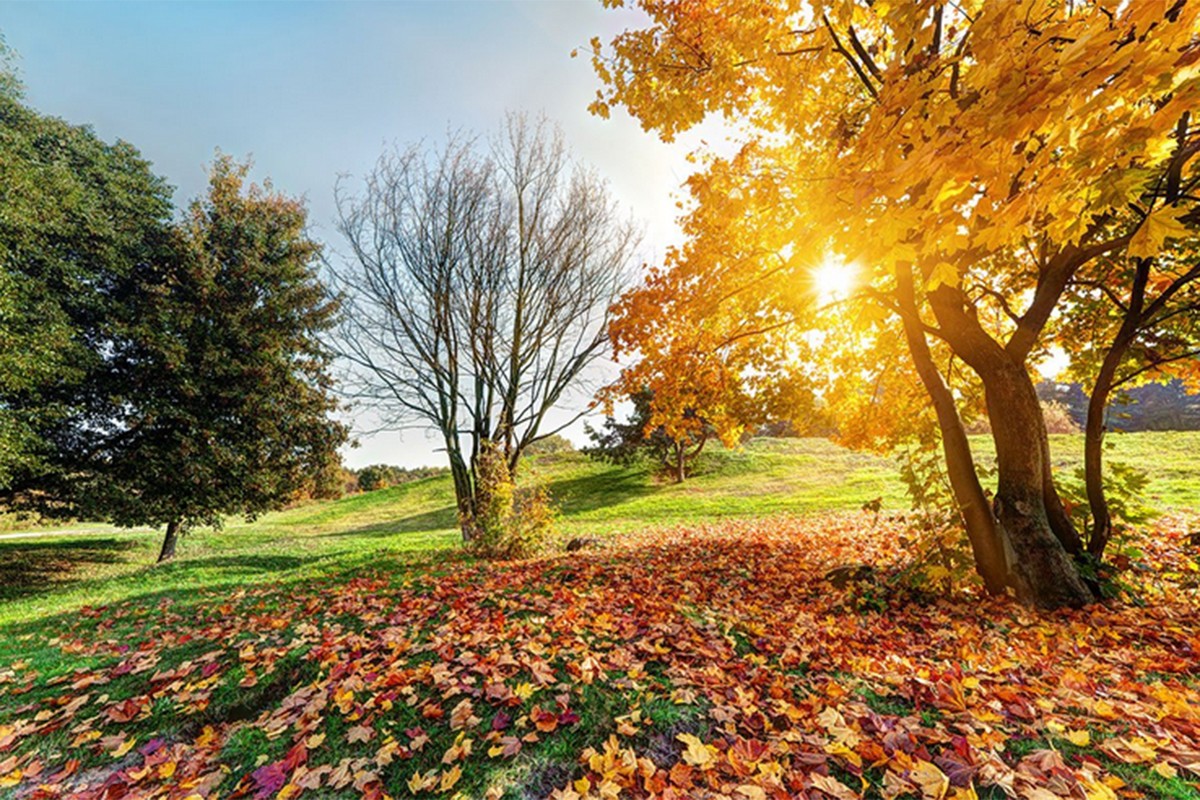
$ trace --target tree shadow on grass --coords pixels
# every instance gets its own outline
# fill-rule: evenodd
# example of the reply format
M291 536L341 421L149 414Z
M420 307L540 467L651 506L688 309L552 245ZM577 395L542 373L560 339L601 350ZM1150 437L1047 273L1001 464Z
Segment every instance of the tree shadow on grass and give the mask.
M456 528L458 524L457 519L457 509L451 505L446 507L344 530L331 532L323 535L327 537L369 536L387 536L397 534L430 532Z
M139 543L134 539L109 537L101 538L87 537L69 541L40 542L27 540L19 540L0 542L0 601L12 600L36 594L80 580L86 576L79 574L92 565L123 563L127 551L137 548Z
M201 569L206 570L213 570L232 575L254 575L292 570L318 560L321 556L298 556L279 554L246 554L234 556L201 557L179 562L178 564L164 564L159 569L168 570L176 568L183 570Z
M546 487L553 503L565 515L575 515L597 510L655 494L660 489L652 483L645 470L620 467L612 467L602 472L584 477L557 480L549 482Z

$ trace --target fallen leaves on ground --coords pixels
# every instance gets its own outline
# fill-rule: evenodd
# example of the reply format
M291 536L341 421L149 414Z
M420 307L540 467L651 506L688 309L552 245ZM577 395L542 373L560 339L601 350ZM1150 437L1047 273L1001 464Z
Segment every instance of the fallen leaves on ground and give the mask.
M19 650L34 655L0 667L0 790L18 798L398 797L711 798L883 798L1085 800L1146 796L1149 777L1195 788L1200 771L1196 554L1179 526L1164 525L1145 538L1143 602L1112 602L1079 611L1042 614L968 592L922 603L894 598L883 612L860 612L822 578L830 568L848 563L895 564L901 524L854 515L766 520L620 536L598 551L503 564L452 562L420 570L390 563L336 579L214 590L90 609L22 635Z

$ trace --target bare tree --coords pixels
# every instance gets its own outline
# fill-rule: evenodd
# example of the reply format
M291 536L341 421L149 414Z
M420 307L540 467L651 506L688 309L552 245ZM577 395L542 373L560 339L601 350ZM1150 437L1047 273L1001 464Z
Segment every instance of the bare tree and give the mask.
M601 179L570 162L560 131L544 120L511 114L487 153L474 138L452 137L435 152L418 146L384 155L355 195L338 188L339 229L347 239L353 257L330 269L346 303L337 347L351 369L347 385L354 397L378 411L385 427L432 427L443 440L452 472L464 539L470 539L476 508L478 459L485 441L496 442L513 472L528 445L562 430L582 413L547 430L547 414L581 386L587 369L605 352L608 309L624 284L638 239L631 223L622 221Z

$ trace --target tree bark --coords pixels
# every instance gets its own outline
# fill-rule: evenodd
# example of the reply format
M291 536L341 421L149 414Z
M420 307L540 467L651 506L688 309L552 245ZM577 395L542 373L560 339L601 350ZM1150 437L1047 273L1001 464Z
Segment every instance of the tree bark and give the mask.
M975 471L970 444L953 398L933 360L915 302L911 273L899 268L897 274L902 317L906 339L914 365L934 407L940 431L949 480L972 548L976 570L983 580L988 594L1003 595L1008 584L1008 567L1002 535Z
M985 331L959 288L942 284L927 295L942 333L956 353L967 363L983 382L997 459L998 483L994 506L995 516L1013 553L1008 577L1022 602L1042 608L1079 607L1096 599L1082 578L1055 528L1064 524L1071 529L1048 473L1048 434L1034 386L1026 368L1022 348L1006 349Z
M1006 368L985 371L979 375L984 382L988 411L997 455L998 485L995 501L996 516L1007 535L1016 556L1010 576L1022 601L1041 608L1078 607L1093 601L1095 597L1079 574L1070 554L1064 546L1051 520L1055 503L1062 507L1052 483L1048 481L1045 455L1048 451L1048 440L1039 402L1031 379L1023 366L1014 364Z
M173 519L168 522L162 547L158 558L157 563L162 563L173 558L176 553L176 548L180 526L180 521L177 519Z
M1097 559L1101 559L1112 534L1112 519L1103 485L1103 441L1106 430L1105 419L1109 399L1116 380L1116 373L1144 321L1145 297L1151 264L1150 259L1138 259L1128 306L1125 311L1121 327L1105 355L1090 396L1085 424L1085 488L1092 522L1087 551Z
M463 542L468 543L473 539L476 528L476 505L474 471L464 460L456 439L452 440L450 436L445 437L451 470L451 474L455 491L457 514Z

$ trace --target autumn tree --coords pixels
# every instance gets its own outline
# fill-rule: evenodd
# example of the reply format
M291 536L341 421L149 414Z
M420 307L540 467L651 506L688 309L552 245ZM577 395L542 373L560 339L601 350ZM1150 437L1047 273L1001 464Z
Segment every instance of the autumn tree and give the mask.
M1174 178L1190 186L1197 147L1189 116L1197 100L1197 8L1182 2L1129 3L1114 7L1042 1L1023 4L985 0L961 3L781 2L698 0L673 4L642 0L647 24L593 47L593 63L605 86L591 108L601 115L620 104L667 140L715 112L740 121L744 148L732 159L711 159L693 183L692 251L710 267L701 279L746 291L770 269L756 251L778 257L826 250L863 266L865 283L892 320L880 328L902 337L938 420L948 472L986 587L996 593L1011 587L1024 601L1043 607L1080 605L1094 598L1073 562L1083 545L1054 487L1045 428L1029 369L1045 350L1069 280L1096 259L1126 252L1144 258L1160 251L1193 201L1163 191ZM955 397L936 353L943 347L981 383L998 458L998 484L990 502L979 481ZM703 241L709 229L761 226L748 213L770 216L777 230L718 259L706 258Z
M193 203L177 228L169 259L136 269L137 287L126 306L115 313L116 336L106 366L104 415L74 441L61 442L55 457L65 478L52 494L70 498L78 512L122 525L166 525L159 561L173 557L179 533L192 524L219 524L223 514L255 515L282 506L340 463L336 449L346 440L345 427L330 417L336 409L328 368L331 356L320 337L332 324L338 306L318 278L319 247L306 233L306 211L301 202L246 182L247 167L222 156L213 166L207 195Z
M337 346L352 370L347 386L355 399L377 410L385 427L415 426L433 430L441 440L450 464L465 541L474 532L480 457L486 442L495 442L511 473L530 444L564 429L573 419L546 422L553 409L581 388L588 370L606 351L608 309L628 272L636 238L630 224L620 219L601 179L571 163L561 134L545 121L511 115L488 153L472 139L453 137L437 152L418 146L383 156L356 195L339 188L340 229L349 244L352 256L331 269L347 302Z

